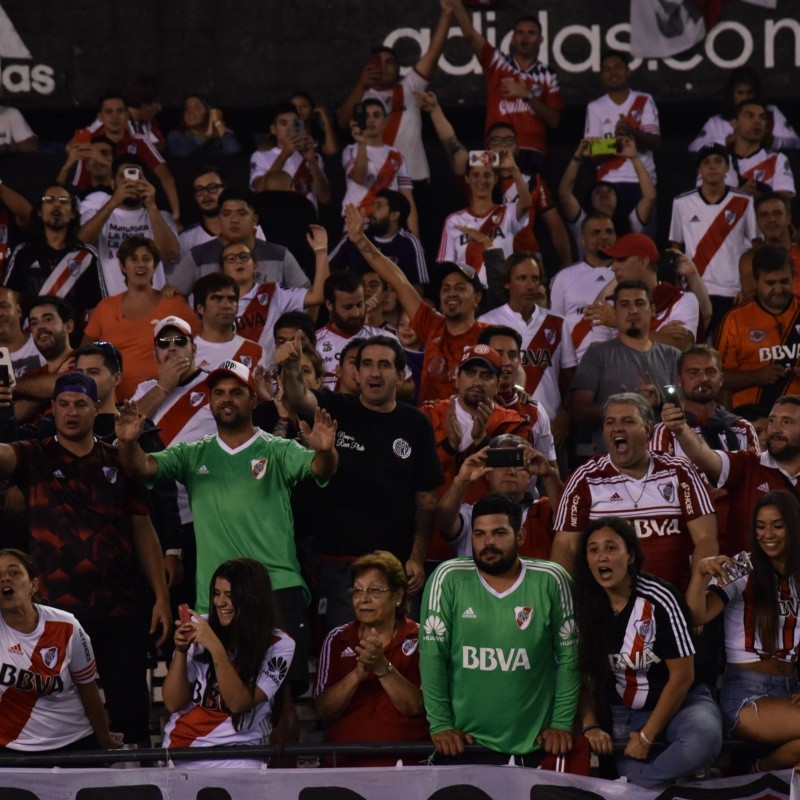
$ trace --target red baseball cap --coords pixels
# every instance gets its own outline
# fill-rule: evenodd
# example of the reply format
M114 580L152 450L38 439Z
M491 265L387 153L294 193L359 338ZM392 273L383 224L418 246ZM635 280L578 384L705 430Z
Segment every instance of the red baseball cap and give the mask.
M470 346L465 346L461 361L458 368L459 371L469 363L478 361L489 367L492 371L499 375L501 368L501 361L499 353L493 348L485 344L478 344Z
M648 235L637 233L632 233L624 235L617 239L613 246L604 248L601 252L602 256L614 259L623 259L635 255L648 258L652 263L657 263L659 259L659 252L653 240Z

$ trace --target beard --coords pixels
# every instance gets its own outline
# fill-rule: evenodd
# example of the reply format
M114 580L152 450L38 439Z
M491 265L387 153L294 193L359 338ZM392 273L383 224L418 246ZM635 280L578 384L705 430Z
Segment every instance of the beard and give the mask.
M637 339L643 337L645 332L643 328L638 326L637 324L633 324L624 330L624 334L629 337Z
M332 321L340 330L351 335L357 333L364 327L365 321L365 317L361 317L352 319L343 319L336 314L332 314Z
M376 221L370 226L370 232L379 237L384 237L388 234L390 227L390 221L388 218L384 218Z
M792 461L796 459L800 454L800 445L790 445L786 439L776 439L777 446L773 447L773 440L769 439L767 445L767 449L769 453L778 463Z
M490 562L484 561L479 554L473 552L473 557L476 565L481 571L491 575L501 575L509 572L518 559L518 549L515 547L511 553L497 560ZM499 553L500 551L495 548L489 548L492 553Z

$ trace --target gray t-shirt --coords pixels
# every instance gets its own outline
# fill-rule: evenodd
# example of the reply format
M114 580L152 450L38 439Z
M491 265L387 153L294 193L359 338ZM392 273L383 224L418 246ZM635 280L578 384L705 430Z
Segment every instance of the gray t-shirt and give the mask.
M277 283L292 287L310 287L310 281L291 252L283 246L256 239L252 252L256 263L255 283ZM167 266L167 282L186 296L190 293L195 282L201 277L208 274L221 271L220 260L222 245L218 237L190 249L177 263Z

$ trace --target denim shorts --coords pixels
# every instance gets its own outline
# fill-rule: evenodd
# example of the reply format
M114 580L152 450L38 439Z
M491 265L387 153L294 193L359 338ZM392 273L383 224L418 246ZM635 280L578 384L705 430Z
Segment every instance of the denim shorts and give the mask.
M800 685L795 671L786 676L776 676L728 665L726 669L720 695L720 705L723 715L726 735L732 734L739 720L739 715L743 708L756 705L757 700L764 697L789 697L800 692Z

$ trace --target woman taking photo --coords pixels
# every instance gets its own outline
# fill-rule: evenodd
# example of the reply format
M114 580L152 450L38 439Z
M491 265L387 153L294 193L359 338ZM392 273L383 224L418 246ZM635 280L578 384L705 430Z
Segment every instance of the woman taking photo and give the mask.
M36 602L38 589L37 568L32 558L18 550L4 548L0 553L0 644L5 675L15 674L17 680L3 681L0 691L4 711L0 716L0 750L56 753L74 750L115 749L122 746L109 732L105 711L96 683L97 673L90 641L73 615ZM19 688L27 684L31 689Z
M640 570L643 558L636 534L627 521L611 516L595 520L583 534L581 553L576 564L576 592L580 666L585 678L580 708L582 729L596 754L612 755L615 742L624 745L624 753L616 758L617 772L633 783L651 789L661 789L683 775L692 774L710 763L720 751L722 737L720 712L705 686L694 681L694 648L683 602L672 585ZM667 747L657 754L650 753L654 742L666 741Z
M387 551L376 551L358 559L351 567L352 586L350 592L356 621L330 631L324 643L320 656L314 695L316 713L327 722L327 740L334 742L376 742L430 740L420 687L418 641L419 625L406 616L408 583L404 567L396 557ZM359 758L337 760L338 765L359 766L391 766L398 758Z
M797 622L798 584L800 577L800 507L796 498L787 492L774 491L763 494L753 508L750 560L753 572L738 569L730 557L718 556L703 559L694 565L687 598L695 623L704 624L723 612L727 665L720 697L726 732L768 746L771 751L753 764L752 772L793 767L800 758L800 687L795 669L800 639ZM711 577L717 581L707 588Z
M122 353L125 367L117 392L117 400L131 398L139 383L157 376L158 364L153 355L153 333L155 323L169 316L176 316L188 322L195 332L200 332L195 315L184 298L177 294L171 295L154 287L152 281L161 255L152 239L140 236L133 236L123 240L118 250L118 258L127 288L123 293L102 299L93 312L86 327L83 344L88 344L100 340L110 341Z
M204 747L223 745L267 745L273 724L276 696L287 674L295 649L294 641L276 626L275 604L269 574L261 563L249 558L239 558L220 564L210 580L211 607L207 616L190 610L191 621L177 623L174 636L175 652L163 686L164 705L172 714L164 732L164 746L168 748ZM262 761L231 759L190 763L194 766L229 767L259 767Z

